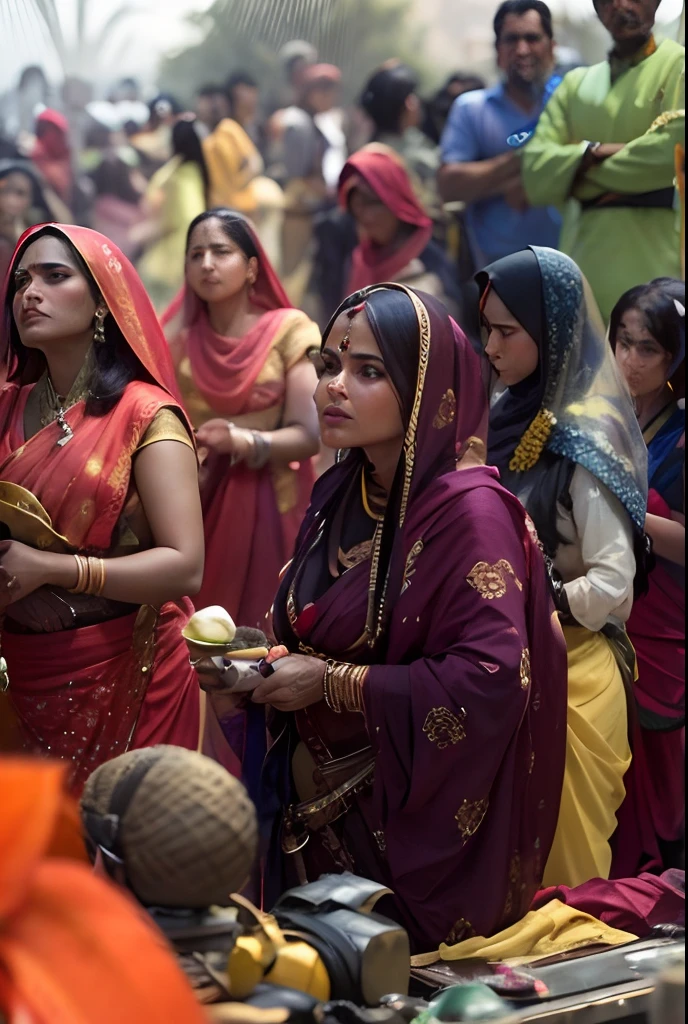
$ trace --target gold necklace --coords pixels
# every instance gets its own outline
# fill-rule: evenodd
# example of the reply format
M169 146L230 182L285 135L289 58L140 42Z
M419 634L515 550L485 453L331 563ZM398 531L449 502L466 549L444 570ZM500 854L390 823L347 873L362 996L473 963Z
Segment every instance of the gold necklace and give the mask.
M71 427L65 417L66 411L91 395L87 383L92 367L90 351L68 394L64 400L57 393L49 373L47 370L38 385L41 389L39 403L39 413L41 426L45 427L56 421L64 435L57 440L57 445L62 447L68 443L74 435Z
M380 514L377 514L372 511L368 499L365 478L365 469L363 467L361 477L362 501L364 510L368 516L376 522L380 522L384 517L384 512Z

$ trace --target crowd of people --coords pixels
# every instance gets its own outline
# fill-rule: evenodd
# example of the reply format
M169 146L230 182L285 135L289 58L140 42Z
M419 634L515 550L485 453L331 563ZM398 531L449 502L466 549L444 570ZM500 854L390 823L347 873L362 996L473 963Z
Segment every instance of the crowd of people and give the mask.
M592 67L559 67L551 13L543 0L503 0L494 17L498 86L458 72L426 103L413 70L394 59L372 72L355 110L341 106L342 74L302 41L284 47L284 92L271 98L242 70L199 90L193 112L166 93L143 105L131 79L74 118L42 102L18 105L17 124L0 142L0 274L5 278L0 350L0 749L62 760L70 793L78 798L100 767L128 752L164 744L202 752L244 783L257 809L260 853L247 890L269 908L290 887L344 870L387 887L378 911L404 926L416 954L499 933L521 922L542 890L656 876L684 866L685 558L684 48L654 34L658 0L590 0L612 40L608 59ZM264 671L251 691L237 690L234 664L190 657L182 632L194 610L216 605L267 640ZM26 74L35 102L42 79Z

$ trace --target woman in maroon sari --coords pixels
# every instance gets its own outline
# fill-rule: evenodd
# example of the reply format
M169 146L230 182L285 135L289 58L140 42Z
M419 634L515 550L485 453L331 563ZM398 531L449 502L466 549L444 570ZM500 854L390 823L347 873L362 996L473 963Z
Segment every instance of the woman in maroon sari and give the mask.
M107 238L83 227L51 225L31 229L20 238L11 264L4 301L6 352L10 380L0 391L0 537L0 594L1 634L0 691L7 691L23 748L70 761L72 786L77 793L94 767L129 748L168 743L195 749L199 738L199 693L180 632L193 609L186 595L199 589L203 564L203 539L196 459L190 426L179 404L168 349L149 300L131 264ZM7 735L8 706L0 708L0 726Z
M268 882L278 888L297 879L347 869L386 884L394 894L378 907L403 922L417 951L478 934L488 935L522 918L539 886L556 825L563 774L566 726L566 652L555 617L543 560L522 506L498 482L497 473L479 461L488 410L479 362L465 337L436 300L392 283L352 295L337 311L324 334L316 402L324 443L345 456L315 484L312 501L274 605L274 673L257 687L253 700L276 708L276 740L265 771L281 786L282 811L275 829L273 851L283 851Z
M320 344L320 330L304 313L292 307L248 219L231 211L218 208L199 215L190 225L187 240L185 288L163 316L182 396L197 432L198 447L208 453L202 467L202 494L207 566L196 606L221 605L241 626L263 626L277 587L279 572L289 557L309 499L314 477L310 458L318 452L317 421L311 398L316 376L306 354Z

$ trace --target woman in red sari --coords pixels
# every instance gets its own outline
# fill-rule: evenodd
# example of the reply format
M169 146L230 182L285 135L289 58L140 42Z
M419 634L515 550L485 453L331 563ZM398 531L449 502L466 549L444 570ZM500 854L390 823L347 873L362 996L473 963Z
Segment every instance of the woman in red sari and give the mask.
M408 930L416 952L477 934L488 935L522 918L540 884L557 820L564 765L566 725L566 652L550 595L544 563L522 505L499 484L497 473L473 457L483 446L487 402L478 359L463 334L435 299L390 283L347 298L325 330L316 400L324 442L345 456L315 484L312 501L274 605L274 674L258 686L252 699L282 712L272 722L278 736L265 765L266 798L272 778L283 803L273 836L278 856L267 881L278 889L304 875L313 880L326 871L350 870L388 886L395 896L382 912L398 918ZM464 453L456 472L457 447Z
M310 458L318 452L318 427L312 396L317 378L306 353L320 344L320 330L303 312L292 308L248 219L221 207L199 215L190 225L187 240L185 288L163 317L182 395L196 430L198 446L208 452L202 468L202 496L207 565L196 606L222 605L239 625L262 626L277 588L279 572L291 554L295 538L307 506L314 477Z
M401 157L389 147L378 143L371 143L349 158L342 171L339 181L339 203L353 216L360 241L352 254L346 294L376 283L392 281L436 296L453 314L458 307L460 296L453 269L440 245L432 239L433 223L416 194L410 177Z
M35 130L36 140L31 155L31 159L46 181L64 203L71 206L73 183L72 161L69 140L69 125L67 119L56 110L44 109L36 119Z
M199 589L203 564L203 541L196 458L189 424L179 404L169 354L149 300L132 266L110 240L86 228L51 224L29 230L20 239L10 269L4 303L9 381L0 392L0 523L7 539L0 541L0 613L4 613L1 640L6 669L0 682L8 694L25 748L71 761L71 783L77 793L94 767L129 748L164 743L196 748L199 734L199 695L180 631L193 609L186 595Z

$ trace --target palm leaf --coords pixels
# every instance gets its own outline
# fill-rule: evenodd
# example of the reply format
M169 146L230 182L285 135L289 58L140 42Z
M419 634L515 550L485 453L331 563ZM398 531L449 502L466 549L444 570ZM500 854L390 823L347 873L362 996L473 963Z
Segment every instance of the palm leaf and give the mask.
M136 8L130 4L123 4L112 13L94 39L90 42L89 46L96 53L100 53L107 45L109 41L109 37L113 31L121 22L134 15L142 13L141 9Z
M64 63L66 49L65 42L55 0L33 0L33 5L45 23L59 56L61 61Z

